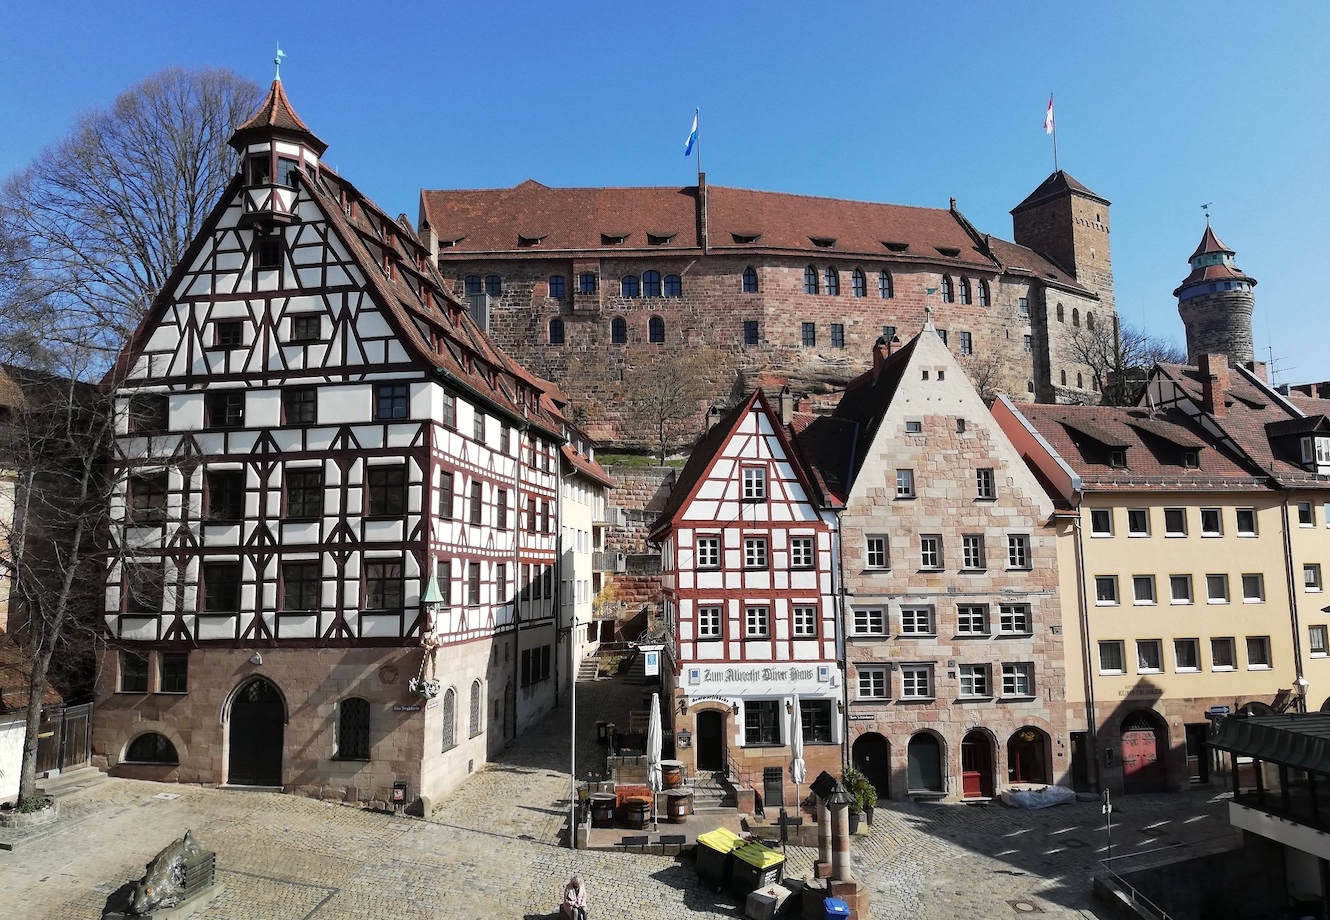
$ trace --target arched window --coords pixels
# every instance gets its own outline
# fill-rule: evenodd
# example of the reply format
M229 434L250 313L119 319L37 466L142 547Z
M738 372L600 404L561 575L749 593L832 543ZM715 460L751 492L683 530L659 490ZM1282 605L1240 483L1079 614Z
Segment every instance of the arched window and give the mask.
M482 687L479 680L474 680L471 686L469 726L470 737L475 737L481 733L481 721L483 708L482 703Z
M137 737L128 745L124 757L125 762L142 763L179 764L178 754L171 741L162 734L154 732L147 732Z
M1084 388L1083 379L1083 375L1080 373L1078 373L1076 378L1077 382L1076 384L1077 388Z
M611 338L612 344L621 345L627 344L628 337L626 321L621 317L616 317L612 320L611 331Z
M1064 308L1062 303L1058 302L1056 306L1056 318L1058 322L1064 322Z
M665 324L663 318L659 316L652 316L649 320L649 343L664 343L665 339Z
M1027 393L1034 393L1034 386L1033 381L1027 380Z
M350 697L339 702L337 709L337 747L336 758L344 760L370 760L370 709L367 701L360 698Z
M1094 320L1092 311L1087 311L1086 316L1086 324L1087 330L1092 331L1094 330Z
M742 278L742 291L745 293L758 293L758 277L754 268L750 266L744 270Z
M988 307L990 304L990 291L988 282L982 279L979 281L978 294L978 304L982 307Z
M804 277L804 289L806 294L817 294L819 287L817 270L811 265L805 268Z
M500 276L491 274L486 276L484 280L485 293L492 297L499 298L502 294L502 281Z
M549 297L555 299L561 299L565 296L566 288L564 276L555 274L550 276L548 281Z
M456 746L455 726L456 692L450 687L443 695L441 710L442 732L442 744L441 751L446 752Z
M628 275L621 278L621 296L625 298L638 298L640 293L639 280L635 275Z
M554 345L561 345L565 344L565 328L564 321L558 317L550 319L549 326L549 344Z
M966 278L962 276L959 280L959 289L960 303L968 305L972 302L970 281Z
M663 280L664 288L664 296L668 298L680 298L682 295L682 288L681 277L675 274L665 275Z
M661 285L659 272L653 270L649 270L643 273L642 280L642 292L644 297L657 297L661 296Z
M941 279L941 292L942 302L947 303L952 303L954 299L952 280L949 275L943 275Z
M1078 308L1073 308L1072 313L1072 323L1074 327L1080 327L1080 319L1079 312Z
M889 272L884 270L879 273L879 294L882 299L891 299L894 295L894 290L893 279Z
M464 280L464 291L467 296L481 294L483 289L482 282L480 275L467 275Z
M1067 378L1066 371L1062 370L1060 373L1060 384L1064 386L1067 384Z
M837 271L834 267L828 266L825 271L825 293L830 296L839 296L839 276Z
M866 297L866 279L863 271L856 267L852 273L852 295L859 298Z

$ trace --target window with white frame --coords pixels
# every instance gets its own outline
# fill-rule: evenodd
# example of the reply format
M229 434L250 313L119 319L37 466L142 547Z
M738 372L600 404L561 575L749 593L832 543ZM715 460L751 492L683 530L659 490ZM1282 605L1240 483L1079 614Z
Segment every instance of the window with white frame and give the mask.
M1241 575L1244 603L1263 603L1265 599L1263 575L1259 573L1246 573Z
M991 500L996 498L995 474L993 468L978 468L976 472L976 497L981 500Z
M1134 508L1127 511L1128 521L1128 535L1134 537L1148 536L1150 531L1149 524L1149 510L1144 508Z
M1193 604L1192 583L1190 574L1169 575L1171 598L1171 604Z
M1194 672L1199 670L1199 657L1198 640L1194 638L1174 639L1175 670L1179 672Z
M1327 647L1327 625L1315 625L1308 628L1308 637L1309 652L1312 657L1326 657L1330 652Z
M897 469L896 474L896 498L911 498L915 497L914 473L912 469Z
M1003 663L1002 668L1002 696L1007 697L1030 697L1034 695L1033 663L1027 662Z
M720 564L720 537L697 537L697 568L718 568Z
M885 569L889 567L889 545L887 536L867 536L866 541L866 567L872 569Z
M1133 585L1133 600L1135 605L1152 605L1156 603L1155 580L1154 575L1136 575L1132 577Z
M792 607L792 633L795 638L811 638L817 636L817 608L813 606L800 606Z
M767 496L766 476L767 472L765 467L757 466L745 466L742 471L743 485L743 496L746 501L758 501L765 500Z
M699 639L722 639L722 608L718 606L699 606L697 610L697 634Z
M814 567L814 539L810 537L792 537L791 542L791 567L797 569L808 569Z
M1222 514L1220 508L1202 508L1200 512L1201 522L1201 536L1206 537L1222 536Z
M1320 564L1303 564L1304 587L1307 592L1318 592L1322 590L1321 569Z
M769 621L769 606L751 605L745 607L745 638L766 638L770 636Z
M1210 639L1212 670L1218 671L1234 670L1236 663L1235 640L1231 637L1219 637Z
M781 745L781 724L784 717L779 700L746 700L744 706L745 743L749 745Z
M1272 667L1270 648L1270 641L1268 636L1250 636L1246 638L1247 660L1247 670L1266 670Z
M1113 535L1112 516L1112 510L1097 508L1090 511L1091 533L1093 537L1107 537Z
M962 536L962 568L969 570L981 570L985 568L984 547L984 539L982 535L971 534Z
M999 609L999 633L1006 634L1027 635L1032 632L1032 621L1031 608L1029 604L1000 604Z
M1164 508L1165 536L1170 537L1177 537L1186 536L1187 532L1186 521L1186 512L1184 508Z
M884 699L888 697L888 670L883 667L870 667L856 666L858 685L858 699Z
M901 699L905 700L914 699L931 699L933 696L932 665L901 665Z
M1162 669L1162 644L1160 639L1143 639L1136 642L1137 656L1137 673L1159 673Z
M938 535L922 535L920 539L920 568L925 569L942 569L942 537Z
M1098 642L1099 660L1099 670L1101 674L1121 674L1125 672L1124 651L1124 643L1120 640L1102 640Z
M990 696L989 667L984 664L960 664L958 672L960 696L973 698L977 697L986 698Z
M1095 591L1096 605L1115 605L1119 604L1118 593L1118 581L1117 576L1095 576Z
M976 636L988 635L988 606L981 604L970 604L968 605L959 605L957 609L957 631L959 635Z
M911 434L922 433L923 429L921 420L907 420L905 424L906 428L905 429L907 434Z
M1211 604L1228 604L1229 598L1228 576L1224 574L1208 574L1206 578L1207 588L1207 601Z
M1030 539L1028 535L1008 535L1008 569L1031 569Z
M935 635L933 606L922 605L924 606L902 606L901 611L901 635Z
M1257 523L1256 510L1253 508L1239 508L1235 510L1236 522L1236 531L1239 536L1255 536L1257 533Z
M882 608L857 608L853 608L853 634L857 636L882 636L886 634L884 613Z
M746 569L764 569L768 567L768 543L766 538L748 537L744 539L744 564Z

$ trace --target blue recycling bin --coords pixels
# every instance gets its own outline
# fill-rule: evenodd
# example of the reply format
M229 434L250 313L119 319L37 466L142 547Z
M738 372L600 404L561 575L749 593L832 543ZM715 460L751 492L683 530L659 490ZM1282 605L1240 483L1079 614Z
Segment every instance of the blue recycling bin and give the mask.
M850 910L848 904L844 900L836 898L829 897L824 900L824 916L825 920L839 920L839 918L848 918L850 915Z

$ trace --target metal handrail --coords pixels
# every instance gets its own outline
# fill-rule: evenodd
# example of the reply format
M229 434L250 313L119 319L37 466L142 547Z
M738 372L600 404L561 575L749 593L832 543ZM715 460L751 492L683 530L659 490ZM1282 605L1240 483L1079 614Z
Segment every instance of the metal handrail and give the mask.
M1105 870L1125 892L1133 905L1142 906L1147 910L1158 920L1173 920L1173 918L1160 907L1140 893L1128 882L1110 868L1104 866ZM1107 861L1101 860L1101 865Z

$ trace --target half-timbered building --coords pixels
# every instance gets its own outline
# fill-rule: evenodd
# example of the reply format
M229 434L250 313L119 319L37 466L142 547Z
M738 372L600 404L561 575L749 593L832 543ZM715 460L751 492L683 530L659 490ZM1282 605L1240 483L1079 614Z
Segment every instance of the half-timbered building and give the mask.
M798 699L807 775L840 770L844 689L837 653L837 612L833 590L834 519L820 510L824 501L789 438L788 421L780 419L759 389L720 419L694 450L650 536L662 545L664 613L667 635L664 676L666 698L671 700L677 755L691 772L726 771L733 782L760 791L766 808L796 802L790 773L794 702Z
M388 801L396 781L427 799L447 792L556 700L558 497L562 419L556 391L495 348L441 279L405 216L392 219L322 161L326 146L296 115L276 81L258 113L233 134L241 167L126 347L112 376L118 416L105 620L113 644L101 668L94 748L112 772L197 783L264 786L353 801Z

